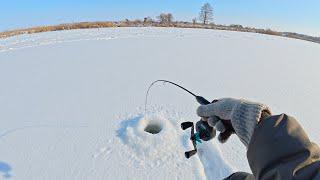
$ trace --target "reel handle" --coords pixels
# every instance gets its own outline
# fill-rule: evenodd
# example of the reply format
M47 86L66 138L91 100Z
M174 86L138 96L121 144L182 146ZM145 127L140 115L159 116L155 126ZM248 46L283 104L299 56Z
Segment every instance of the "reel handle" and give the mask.
M182 125L181 126L182 130L185 130L189 128L193 127L194 123L192 122L184 122L180 124Z
M197 150L190 150L192 151L185 152L185 157L188 159L192 156L196 154L197 152Z

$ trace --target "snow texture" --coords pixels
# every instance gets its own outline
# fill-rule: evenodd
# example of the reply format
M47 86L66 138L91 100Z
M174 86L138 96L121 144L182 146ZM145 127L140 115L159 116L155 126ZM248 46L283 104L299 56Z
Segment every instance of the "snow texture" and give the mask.
M198 121L195 111L198 105L190 95L170 85L157 84L151 89L146 114L144 110L144 99L147 88L152 81L158 79L168 79L176 82L211 100L224 97L240 97L269 104L274 114L285 113L296 117L314 142L320 143L318 113L320 105L320 75L318 70L320 66L320 46L313 43L280 37L249 33L194 29L158 28L110 28L104 29L76 30L23 35L0 40L0 175L0 179L191 179L220 179L236 171L250 171L246 158L245 148L235 135L226 144L219 144L216 139L199 145L199 154L189 159L185 159L184 152L193 149L189 138L190 132L180 130L180 123L186 121ZM155 135L144 130L149 124L159 126L161 131Z

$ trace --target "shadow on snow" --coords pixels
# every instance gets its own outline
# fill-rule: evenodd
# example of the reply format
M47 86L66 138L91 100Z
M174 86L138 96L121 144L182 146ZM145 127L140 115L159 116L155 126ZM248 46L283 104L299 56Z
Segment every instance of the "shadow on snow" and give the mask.
M139 120L144 116L142 115L138 115L138 116L128 119L124 120L120 123L120 127L116 132L117 137L118 137L124 142L122 143L127 143L127 137L126 132L128 127L134 127L138 124Z
M11 176L10 172L12 169L10 165L4 162L1 162L0 160L0 173L2 173L4 178L10 178Z

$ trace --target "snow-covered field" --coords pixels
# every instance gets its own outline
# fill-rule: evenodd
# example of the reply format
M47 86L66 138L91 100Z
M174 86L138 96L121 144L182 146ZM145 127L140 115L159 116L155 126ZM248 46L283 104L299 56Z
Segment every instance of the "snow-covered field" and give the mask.
M242 97L268 104L275 114L285 112L299 120L313 141L320 143L318 110L320 106L320 45L308 42L265 35L234 32L193 29L149 28L113 28L107 29L76 30L17 36L0 40L0 179L109 179L216 179L224 177L237 170L250 171L245 155L245 148L235 136L230 141L222 145L215 140L201 144L198 155L188 160L184 158L184 151L191 150L191 145L188 140L189 132L184 132L179 128L182 121L198 121L195 111L198 105L191 96L172 86L159 84L153 87L150 94L147 115L144 111L145 94L149 84L155 79L168 79L176 82L211 100L223 97ZM159 125L163 130L158 134L152 135L143 130L149 123Z

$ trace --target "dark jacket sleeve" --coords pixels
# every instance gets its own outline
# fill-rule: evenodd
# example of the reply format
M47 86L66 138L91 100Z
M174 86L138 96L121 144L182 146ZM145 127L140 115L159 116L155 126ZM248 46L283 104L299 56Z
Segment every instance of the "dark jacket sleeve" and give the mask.
M252 179L252 178L261 180L272 179L280 180L281 179L285 180L289 179L314 180L320 180L320 151L319 146L311 142L302 128L295 119L284 114L281 115L268 117L260 122L257 126L252 137L248 147L247 156L253 175L242 173L236 173L232 175L227 179L237 180Z

